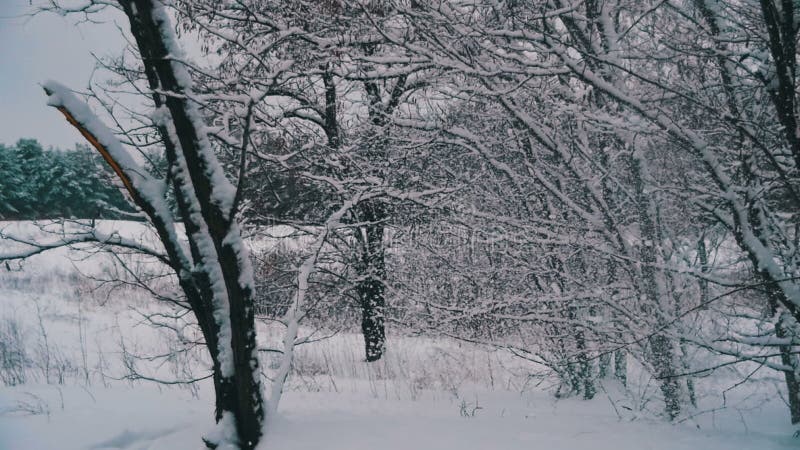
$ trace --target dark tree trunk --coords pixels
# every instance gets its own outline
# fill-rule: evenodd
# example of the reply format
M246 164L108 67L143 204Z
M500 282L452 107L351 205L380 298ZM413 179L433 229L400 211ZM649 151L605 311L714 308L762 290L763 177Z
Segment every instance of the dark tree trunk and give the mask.
M621 349L614 352L614 375L620 382L622 386L627 387L627 356L624 350Z
M796 424L800 423L800 380L797 357L793 354L791 345L782 345L779 349L781 357L781 363L791 369L783 371L787 389L791 423ZM783 321L782 317L775 326L775 333L778 338L787 338L792 336L785 327Z
M583 331L580 327L574 326L573 333L576 349L576 364L570 364L569 367L574 392L582 393L584 400L590 400L595 397L596 392L593 365L587 354L587 348L585 336ZM575 323L579 320L577 307L570 306L568 312L568 318Z
M800 365L797 357L793 352L793 345L780 345L779 349L781 364L792 370L783 370L788 396L788 405L790 413L790 420L792 424L800 423ZM793 343L796 341L796 337L790 328L786 326L786 322L791 322L786 313L780 315L774 326L774 330L776 337L780 339L791 338ZM775 298L778 293L777 288L770 286L768 289L768 293L772 315L777 315L779 306L778 302Z
M663 326L668 323L661 306L665 293L658 286L666 280L656 267L659 259L660 241L656 226L656 216L651 199L646 192L646 186L648 174L642 155L634 153L631 159L631 168L634 184L638 221L641 230L640 259L641 263L639 287L645 298L643 312L653 315L657 326ZM660 384L660 388L664 397L665 411L670 420L674 419L681 413L680 386L675 369L675 353L671 339L662 332L649 337L650 354L649 361Z
M691 372L691 367L689 363L689 358L688 343L681 338L680 345L682 364L683 371L687 374ZM686 386L690 404L694 407L697 407L697 399L695 386L693 377L690 375L685 375Z
M612 353L606 352L600 355L598 362L598 378L605 379L609 377L610 373L611 364L612 358Z
M681 411L680 394L681 390L679 380L674 369L674 364L675 358L671 340L668 337L658 334L651 337L649 341L651 348L651 363L655 370L655 374L660 383L660 389L664 398L665 406L665 411L670 420L677 418Z
M153 92L175 92L175 97L154 93L153 98L157 107L166 107L177 142L173 142L165 124L160 125L167 156L173 169L177 203L185 224L193 260L201 267L218 267L225 291L224 295L212 289L210 272L203 270L193 270L190 276L180 273L181 284L199 324L212 357L216 405L215 417L219 422L227 412L233 416L240 449L247 450L254 449L260 439L264 412L257 359L252 287L239 281L249 262L242 259L241 239L234 219L235 211L225 211L213 198L214 185L208 160L201 143L204 138L194 122L190 110L191 106L182 94L184 90L170 58L170 47L162 30L171 25L160 22L166 18L154 15L153 0L119 0L120 5L130 21L131 31L140 52L149 84ZM230 325L230 343L219 341L219 319L215 315L215 302L227 301ZM220 360L221 352L226 350L229 343L233 370L224 372ZM201 251L197 239L210 239L214 249ZM185 169L179 168L178 159L185 162ZM194 201L200 211L191 209ZM206 442L212 448L218 443ZM175 260L175 266L180 267L182 263ZM177 180L185 176L180 185Z
M385 298L385 261L383 237L386 218L385 207L380 200L368 200L356 206L356 220L365 224L358 229L357 239L360 245L355 266L357 280L355 287L355 292L361 311L361 326L365 344L365 357L368 362L376 361L381 358L385 349L385 331L384 320ZM342 142L339 131L337 107L337 92L333 74L323 65L322 77L325 88L325 99L324 130L328 139L328 144L331 149L338 149ZM375 109L379 97L377 85L371 82L365 82L365 86L372 99L370 110L371 121L381 132L387 115L391 111L379 111ZM372 156L375 160L382 160L386 142L385 135L375 135L373 142L374 146L371 150Z
M359 278L356 285L356 290L362 313L361 327L365 343L365 350L366 360L370 362L377 361L382 357L385 347L385 330L384 317L386 304L385 299L385 277L384 226L385 214L383 205L377 200L371 200L359 206L359 219L367 224L362 229L362 244L359 265Z
M235 249L228 244L221 244L220 261L226 281L230 311L231 343L234 366L234 375L229 379L223 378L222 385L226 399L229 403L223 405L225 411L233 411L241 448L247 450L254 448L260 440L264 416L263 401L259 377L255 323L252 290L239 284L240 267ZM224 234L219 240L226 240ZM217 421L221 417L217 412Z

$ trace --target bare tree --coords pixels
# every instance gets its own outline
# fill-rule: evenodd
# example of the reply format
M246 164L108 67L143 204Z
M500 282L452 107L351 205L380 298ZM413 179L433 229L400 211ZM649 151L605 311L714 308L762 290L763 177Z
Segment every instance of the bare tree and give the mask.
M366 4L296 0L288 2L268 2L245 1L229 5L211 1L177 2L187 25L205 37L210 49L216 49L224 56L220 65L226 77L237 79L236 87L220 86L214 91L232 90L235 95L252 88L262 92L269 103L257 102L252 109L253 120L273 127L252 127L250 135L279 134L290 150L279 160L256 148L251 157L283 170L289 170L308 185L314 185L328 203L322 210L334 209L365 189L380 195L364 197L348 214L346 220L351 223L350 238L344 240L351 251L345 262L353 271L346 281L351 284L351 296L360 310L366 361L380 360L385 348L386 268L385 229L393 222L392 212L398 204L411 202L422 203L420 194L427 189L430 198L438 191L420 183L409 183L402 165L396 165L404 150L394 148L395 117L415 114L412 103L422 88L431 85L429 66L394 61L406 51L385 40L379 29L400 27L389 3L370 2ZM214 135L224 142L230 127L226 122L223 131ZM313 216L291 220L310 224L320 220Z
M63 245L81 240L92 241L100 240L112 245L131 246L155 256L172 270L188 306L194 314L213 362L213 376L216 399L216 418L221 431L205 441L209 447L235 446L245 449L255 448L261 436L264 414L252 303L253 287L252 270L237 221L237 213L241 199L238 191L225 176L209 141L201 112L195 102L191 77L184 63L167 11L161 2L148 0L119 0L118 5L129 21L131 34L147 81L147 91L154 110L152 124L158 131L168 164L168 172L162 179L151 176L89 108L66 88L54 81L44 84L50 106L55 106L101 155L116 174L133 203L143 212L157 233L163 248L162 252L116 238L102 237L92 232L57 243ZM91 13L105 4L91 3L87 6L65 11ZM177 202L177 215L172 212L166 200L168 190ZM45 250L47 246L36 246L34 250L4 257L22 257ZM186 247L178 237L178 224L184 227L188 241Z

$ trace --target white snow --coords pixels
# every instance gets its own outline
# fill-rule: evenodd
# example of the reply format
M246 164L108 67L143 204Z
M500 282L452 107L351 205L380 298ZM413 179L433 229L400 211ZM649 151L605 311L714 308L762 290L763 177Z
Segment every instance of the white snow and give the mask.
M260 450L367 450L450 450L538 449L555 450L778 450L798 448L774 379L757 374L746 384L728 391L724 404L718 393L739 380L722 376L697 380L701 403L694 416L672 425L655 416L660 407L647 400L657 388L643 373L632 373L629 393L610 382L592 402L573 399L555 400L549 390L552 385L540 370L508 355L453 341L389 335L388 355L377 364L363 363L361 336L347 333L294 348L296 363L285 388L279 411L272 417ZM102 275L111 261L105 253L74 261L81 253L64 250L31 260L21 272L0 271L0 331L12 320L20 326L26 352L37 365L30 368L25 385L0 387L0 450L146 449L151 450L200 450L203 436L232 440L230 423L214 426L211 380L200 381L194 389L125 379L122 349L142 356L164 354L176 348L173 331L142 325L142 314L174 312L170 306L156 303L145 294L129 290L105 292L77 273L75 266ZM207 375L208 359L199 348L194 353L150 362L138 359L135 364L140 374L161 379L197 377ZM143 225L109 221L101 226L119 229L128 238L149 233ZM40 317L50 350L49 384L41 367L44 339L39 325ZM260 341L274 341L281 331L261 326ZM261 365L268 371L281 359L279 355ZM15 223L18 232L31 225ZM45 280L42 290L33 288ZM305 336L314 331L300 329Z
M797 442L779 427L769 427L768 422L781 414L774 407L745 412L751 417L742 422L731 413L713 423L710 419L698 427L693 424L671 425L647 419L618 420L605 398L587 404L579 400L554 401L545 394L486 393L472 397L417 401L377 398L371 395L324 392L291 392L286 395L282 416L274 422L258 449L293 450L363 450L379 448L386 450L537 450L780 450L797 448ZM211 426L209 392L202 392L199 399L192 399L184 391L168 390L160 393L152 387L93 389L89 392L77 387L34 386L23 389L4 389L1 409L27 397L25 391L38 397L50 407L49 414L28 415L5 413L0 420L0 447L9 450L145 449L150 450L201 450L201 432Z

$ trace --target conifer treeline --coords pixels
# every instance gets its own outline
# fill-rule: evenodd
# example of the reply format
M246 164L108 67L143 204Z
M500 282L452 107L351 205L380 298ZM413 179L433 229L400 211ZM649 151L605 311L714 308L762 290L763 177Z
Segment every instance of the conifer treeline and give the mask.
M114 184L112 176L97 154L84 145L76 145L73 150L45 149L34 139L20 139L16 144L9 146L0 144L0 220L25 220L62 218L85 219L115 219L124 217L131 218L124 213L133 212L120 191Z

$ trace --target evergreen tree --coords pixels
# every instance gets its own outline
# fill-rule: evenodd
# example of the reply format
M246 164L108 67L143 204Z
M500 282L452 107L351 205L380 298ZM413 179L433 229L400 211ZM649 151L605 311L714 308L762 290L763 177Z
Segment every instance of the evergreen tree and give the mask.
M110 219L119 218L132 210L112 180L110 171L102 162L98 156L84 145L78 145L72 150L44 149L35 139L20 139L14 146L8 147L0 144L0 218L8 220L21 220L67 218L81 219L98 218Z
M21 171L21 165L17 153L10 148L0 144L0 219L9 219L17 217L25 211L31 200L30 192L20 189L24 181Z

